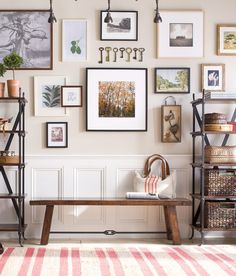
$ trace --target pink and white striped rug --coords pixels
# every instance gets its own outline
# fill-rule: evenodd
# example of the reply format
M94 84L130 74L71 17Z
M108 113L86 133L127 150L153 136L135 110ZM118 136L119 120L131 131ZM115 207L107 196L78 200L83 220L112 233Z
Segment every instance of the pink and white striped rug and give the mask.
M30 276L65 276L69 275L73 276L77 275L90 276L108 276L112 275L116 276L131 275L129 276L175 275L189 275L209 275L220 276L229 275L236 276L236 246L230 245L206 245L202 246L194 245L188 245L176 246L141 244L136 245L128 244L100 244L79 244L78 246L56 247L41 247L37 246L33 247L9 247L5 248L5 252L0 257L0 276Z

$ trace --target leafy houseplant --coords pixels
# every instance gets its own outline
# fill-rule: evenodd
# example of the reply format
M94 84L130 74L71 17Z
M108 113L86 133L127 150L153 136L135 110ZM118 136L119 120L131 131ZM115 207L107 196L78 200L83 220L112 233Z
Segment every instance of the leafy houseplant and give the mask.
M0 66L0 77L3 77L6 71L6 69L5 65L1 63ZM4 95L5 84L4 82L0 82L0 97L3 97Z
M13 52L3 58L3 64L6 68L8 70L12 70L13 74L13 80L7 80L8 91L9 97L18 97L19 95L19 84L20 84L18 80L15 80L15 70L21 67L21 66L24 62L22 57L18 55L14 50Z

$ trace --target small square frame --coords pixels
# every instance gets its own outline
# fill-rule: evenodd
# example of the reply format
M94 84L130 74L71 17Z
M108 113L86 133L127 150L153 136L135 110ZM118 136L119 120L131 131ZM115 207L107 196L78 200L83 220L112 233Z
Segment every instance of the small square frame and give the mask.
M217 27L217 55L228 56L235 56L236 54L236 24L218 24Z
M67 86L61 86L61 106L64 107L82 107L82 86L73 85L69 85Z
M46 122L46 147L49 148L67 148L68 146L68 123L66 122Z
M181 115L182 117L181 110L181 105L162 105L161 110L161 141L164 143L180 143L181 141L181 134L182 122Z
M175 94L181 93L180 94L190 93L190 68L184 67L158 67L160 68L155 68L155 88L154 93Z
M201 65L202 77L202 91L203 89L206 91L225 91L225 64L203 64Z
M106 16L107 12L108 11L101 11L100 18L100 40L109 41L137 41L138 39L138 12L136 11L120 11L112 10L114 11L110 11L113 21L112 23L105 23L104 20ZM127 20L129 20L128 24Z

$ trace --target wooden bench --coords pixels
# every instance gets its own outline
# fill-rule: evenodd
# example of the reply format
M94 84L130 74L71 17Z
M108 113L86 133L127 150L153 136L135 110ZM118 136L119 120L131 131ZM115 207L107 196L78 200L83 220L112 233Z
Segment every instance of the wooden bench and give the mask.
M167 239L172 240L174 245L178 245L181 244L181 240L176 211L176 206L191 206L191 201L185 198L167 199L159 199L161 200L153 199L135 199L115 198L111 198L99 199L95 198L83 199L67 199L36 199L30 200L30 205L46 206L45 214L44 219L41 237L41 245L47 245L48 243L49 237L52 221L54 206L70 205L87 206L163 206L164 210L164 214L166 227Z

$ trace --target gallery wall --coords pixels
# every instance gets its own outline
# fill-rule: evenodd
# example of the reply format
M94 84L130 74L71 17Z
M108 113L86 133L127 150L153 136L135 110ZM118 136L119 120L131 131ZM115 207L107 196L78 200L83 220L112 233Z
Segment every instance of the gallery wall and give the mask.
M234 0L228 0L227 3L213 0L203 1L186 0L178 1L168 0L160 1L160 10L202 10L204 14L204 58L157 58L156 52L157 48L157 26L153 23L155 4L154 0L129 0L125 1L111 0L111 8L115 10L133 10L138 11L139 20L138 29L139 41L100 41L100 10L107 9L107 0L84 0L74 1L54 0L54 11L58 21L53 26L53 70L37 70L17 71L17 77L21 82L22 88L25 92L28 103L26 113L27 144L26 155L101 155L117 154L126 155L144 155L156 152L164 154L191 154L191 141L189 133L191 129L191 102L193 92L200 96L201 86L201 71L200 64L205 63L224 63L226 70L225 82L227 91L236 91L235 66L236 57L216 56L216 23L235 23L235 10L236 4ZM86 86L85 79L86 67L109 67L148 68L148 132L87 132L85 122L86 108L85 104ZM166 144L161 142L161 106L164 102L164 98L169 95L154 94L154 67L189 67L191 71L191 93L174 95L178 104L182 105L182 138L181 143ZM55 117L44 117L34 116L34 94L33 81L35 76L68 76L67 84L83 86L83 108L69 108L69 116ZM88 19L88 58L86 62L62 62L61 56L62 52L62 19ZM121 47L145 47L143 63L134 61L128 62L120 60L102 64L98 64L99 56L98 48L102 46ZM68 122L69 138L68 149L46 149L46 141L45 122L61 122ZM9 1L1 1L0 9L49 9L49 1L45 0L37 1L26 0L20 1L13 0ZM5 75L5 79L10 78L10 72ZM6 109L6 114L11 113Z

